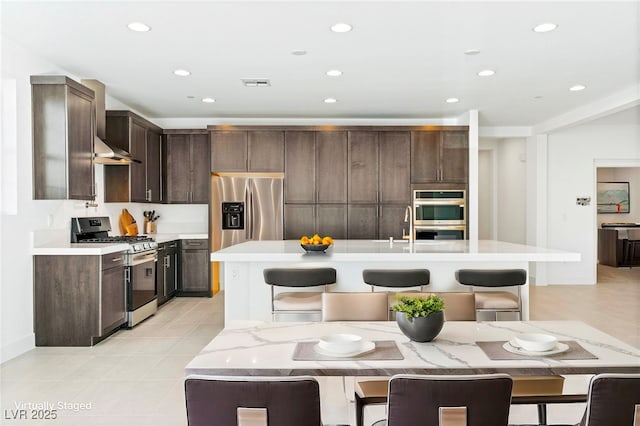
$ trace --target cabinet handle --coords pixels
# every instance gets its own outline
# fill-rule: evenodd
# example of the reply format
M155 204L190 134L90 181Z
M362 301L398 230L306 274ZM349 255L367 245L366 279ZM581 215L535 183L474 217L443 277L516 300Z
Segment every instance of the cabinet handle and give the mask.
M170 256L168 255L165 257L166 261L166 268L170 268L171 267Z
M123 260L123 259L122 255L121 257L114 258L110 261L115 262L119 262Z

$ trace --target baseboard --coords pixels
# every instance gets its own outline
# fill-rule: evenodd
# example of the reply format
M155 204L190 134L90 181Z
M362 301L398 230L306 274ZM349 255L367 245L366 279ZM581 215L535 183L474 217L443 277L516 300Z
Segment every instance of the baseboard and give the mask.
M29 351L35 348L35 333L31 333L18 340L1 347L0 350L0 364L1 364L9 360Z

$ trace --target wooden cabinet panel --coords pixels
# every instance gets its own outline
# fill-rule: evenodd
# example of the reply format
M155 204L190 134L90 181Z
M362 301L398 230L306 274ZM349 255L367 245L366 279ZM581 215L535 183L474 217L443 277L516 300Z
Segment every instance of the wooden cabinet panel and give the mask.
M322 236L328 235L336 239L343 239L347 238L347 204L316 204L316 231L314 231Z
M165 180L164 184L165 196L165 200L169 203L188 203L191 184L189 170L184 166L190 163L189 135L179 134L166 135L165 144L164 162L165 166Z
M125 165L105 165L104 169L105 181L105 202L162 202L162 189L161 178L162 174L160 136L163 130L136 114L129 111L106 111L106 136L109 143L131 153L134 159L140 161Z
M315 200L315 186L316 182L315 178L316 174L315 133L308 131L287 131L285 137L285 166L284 195L285 203L313 203Z
M348 239L377 239L378 231L378 205L350 204L348 207Z
M210 266L208 246L208 240L183 240L181 243L181 255L180 264L181 276L180 287L182 293L198 293L209 296L210 294L210 283L209 274Z
M380 132L379 138L379 157L380 161L379 172L380 203L410 203L412 198L410 187L411 141L410 132L390 132Z
M316 232L315 217L315 204L285 204L284 209L284 239L298 239L304 235L311 236Z
M238 172L247 171L248 148L246 131L214 131L211 135L211 172Z
M102 304L101 314L102 332L102 336L125 323L126 319L125 277L125 268L123 263L119 266L103 269L102 276L101 296ZM124 252L120 255L124 259Z
M411 183L433 183L437 182L448 183L466 183L468 178L468 133L464 131L441 131L412 132L411 150L412 154L411 161Z
M321 132L316 132L316 173L317 183L316 187L317 193L316 201L319 203L347 203L347 134L343 131L323 131Z
M191 167L190 172L191 198L191 203L198 204L206 204L209 202L210 182L211 178L209 161L210 157L210 150L209 135L205 134L194 134L190 136L190 163Z
M348 199L349 203L378 203L378 192L379 151L378 140L378 132L370 131L352 131L348 133Z
M146 166L146 187L148 192L147 196L147 200L151 202L158 203L163 202L161 182L161 134L152 130L147 131L146 152L146 157L147 161Z
M466 183L468 179L468 132L452 131L442 131L442 144L441 157L442 161L441 170L441 180L444 182L455 182Z
M437 182L439 177L440 136L440 132L434 131L422 131L418 132L412 132L411 143L411 183L424 183Z
M284 172L284 151L285 135L284 131L267 131L258 130L254 131L248 131L248 171L253 172Z
M408 233L409 225L403 221L407 205L400 205L384 204L380 206L378 238L381 239L387 239L392 236L395 239L402 239L403 231L403 227Z
M207 204L209 199L210 169L209 134L180 134L172 133L166 135L165 139L164 160L163 158L165 180L164 184L165 192L164 200L168 203L199 204Z
M147 202L146 191L146 169L147 165L146 140L146 128L134 121L131 123L130 142L130 152L135 159L139 159L142 163L132 163L127 167L130 167L130 200L137 202ZM124 167L122 166L108 166L111 167ZM109 121L106 122L108 127Z
M93 163L95 129L94 125L95 104L93 91L75 81L63 76L31 76L32 92L33 174L33 199L70 199L91 200L95 198L94 161Z

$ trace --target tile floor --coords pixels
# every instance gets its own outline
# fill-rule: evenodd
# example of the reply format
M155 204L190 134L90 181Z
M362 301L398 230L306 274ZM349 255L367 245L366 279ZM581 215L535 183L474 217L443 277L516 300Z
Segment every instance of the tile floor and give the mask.
M186 424L183 388L183 369L195 354L222 329L224 307L222 297L211 298L177 298L164 305L156 315L131 330L122 330L93 348L40 347L0 365L0 425L34 425L182 426ZM531 296L532 319L579 319L640 348L640 269L599 267L599 285L593 286L560 286L532 287ZM326 423L340 423L352 416L352 408L344 402L341 380L321 380L323 395L323 418ZM11 419L17 412L16 403L54 403L72 404L57 412L57 419ZM580 418L584 404L549 406L549 420L553 423L576 423ZM517 406L512 408L510 421L514 423L534 422L536 418L535 406ZM367 408L366 419L371 421L384 416L384 407ZM565 385L579 391L589 378L577 376ZM83 402L91 407L79 407Z

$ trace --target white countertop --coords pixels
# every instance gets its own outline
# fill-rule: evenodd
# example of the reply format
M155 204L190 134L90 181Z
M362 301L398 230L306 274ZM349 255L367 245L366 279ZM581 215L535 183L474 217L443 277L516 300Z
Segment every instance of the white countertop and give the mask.
M388 375L403 373L430 374L480 374L494 372L525 375L564 374L593 374L599 372L637 372L640 364L640 350L579 321L508 321L490 322L456 321L446 322L441 332L432 342L422 343L413 342L403 335L395 322L317 322L311 323L234 321L210 342L185 368L186 374L239 375L296 375L333 376ZM292 356L297 342L317 341L320 337L332 333L350 333L360 335L367 341L393 340L404 357L402 360L369 360L346 358L331 360L301 361L293 360ZM502 342L508 341L518 334L531 332L555 335L559 341L575 341L598 359L564 359L552 356L524 356L519 359L491 360L476 343L489 341Z
M36 244L32 249L32 255L101 255L123 251L128 251L129 245L125 243L70 243L59 238ZM208 239L207 233L174 233L170 234L151 234L156 242L161 243L174 240L187 239Z
M334 244L326 250L326 253L318 252L306 253L297 240L285 240L283 241L249 241L225 248L211 253L211 261L234 262L264 262L281 261L316 262L320 261L335 262L372 261L379 260L387 262L430 261L526 261L559 262L580 260L580 253L570 252L492 240L471 241L467 240L423 241L412 243L397 241L391 243L387 240L335 240Z

